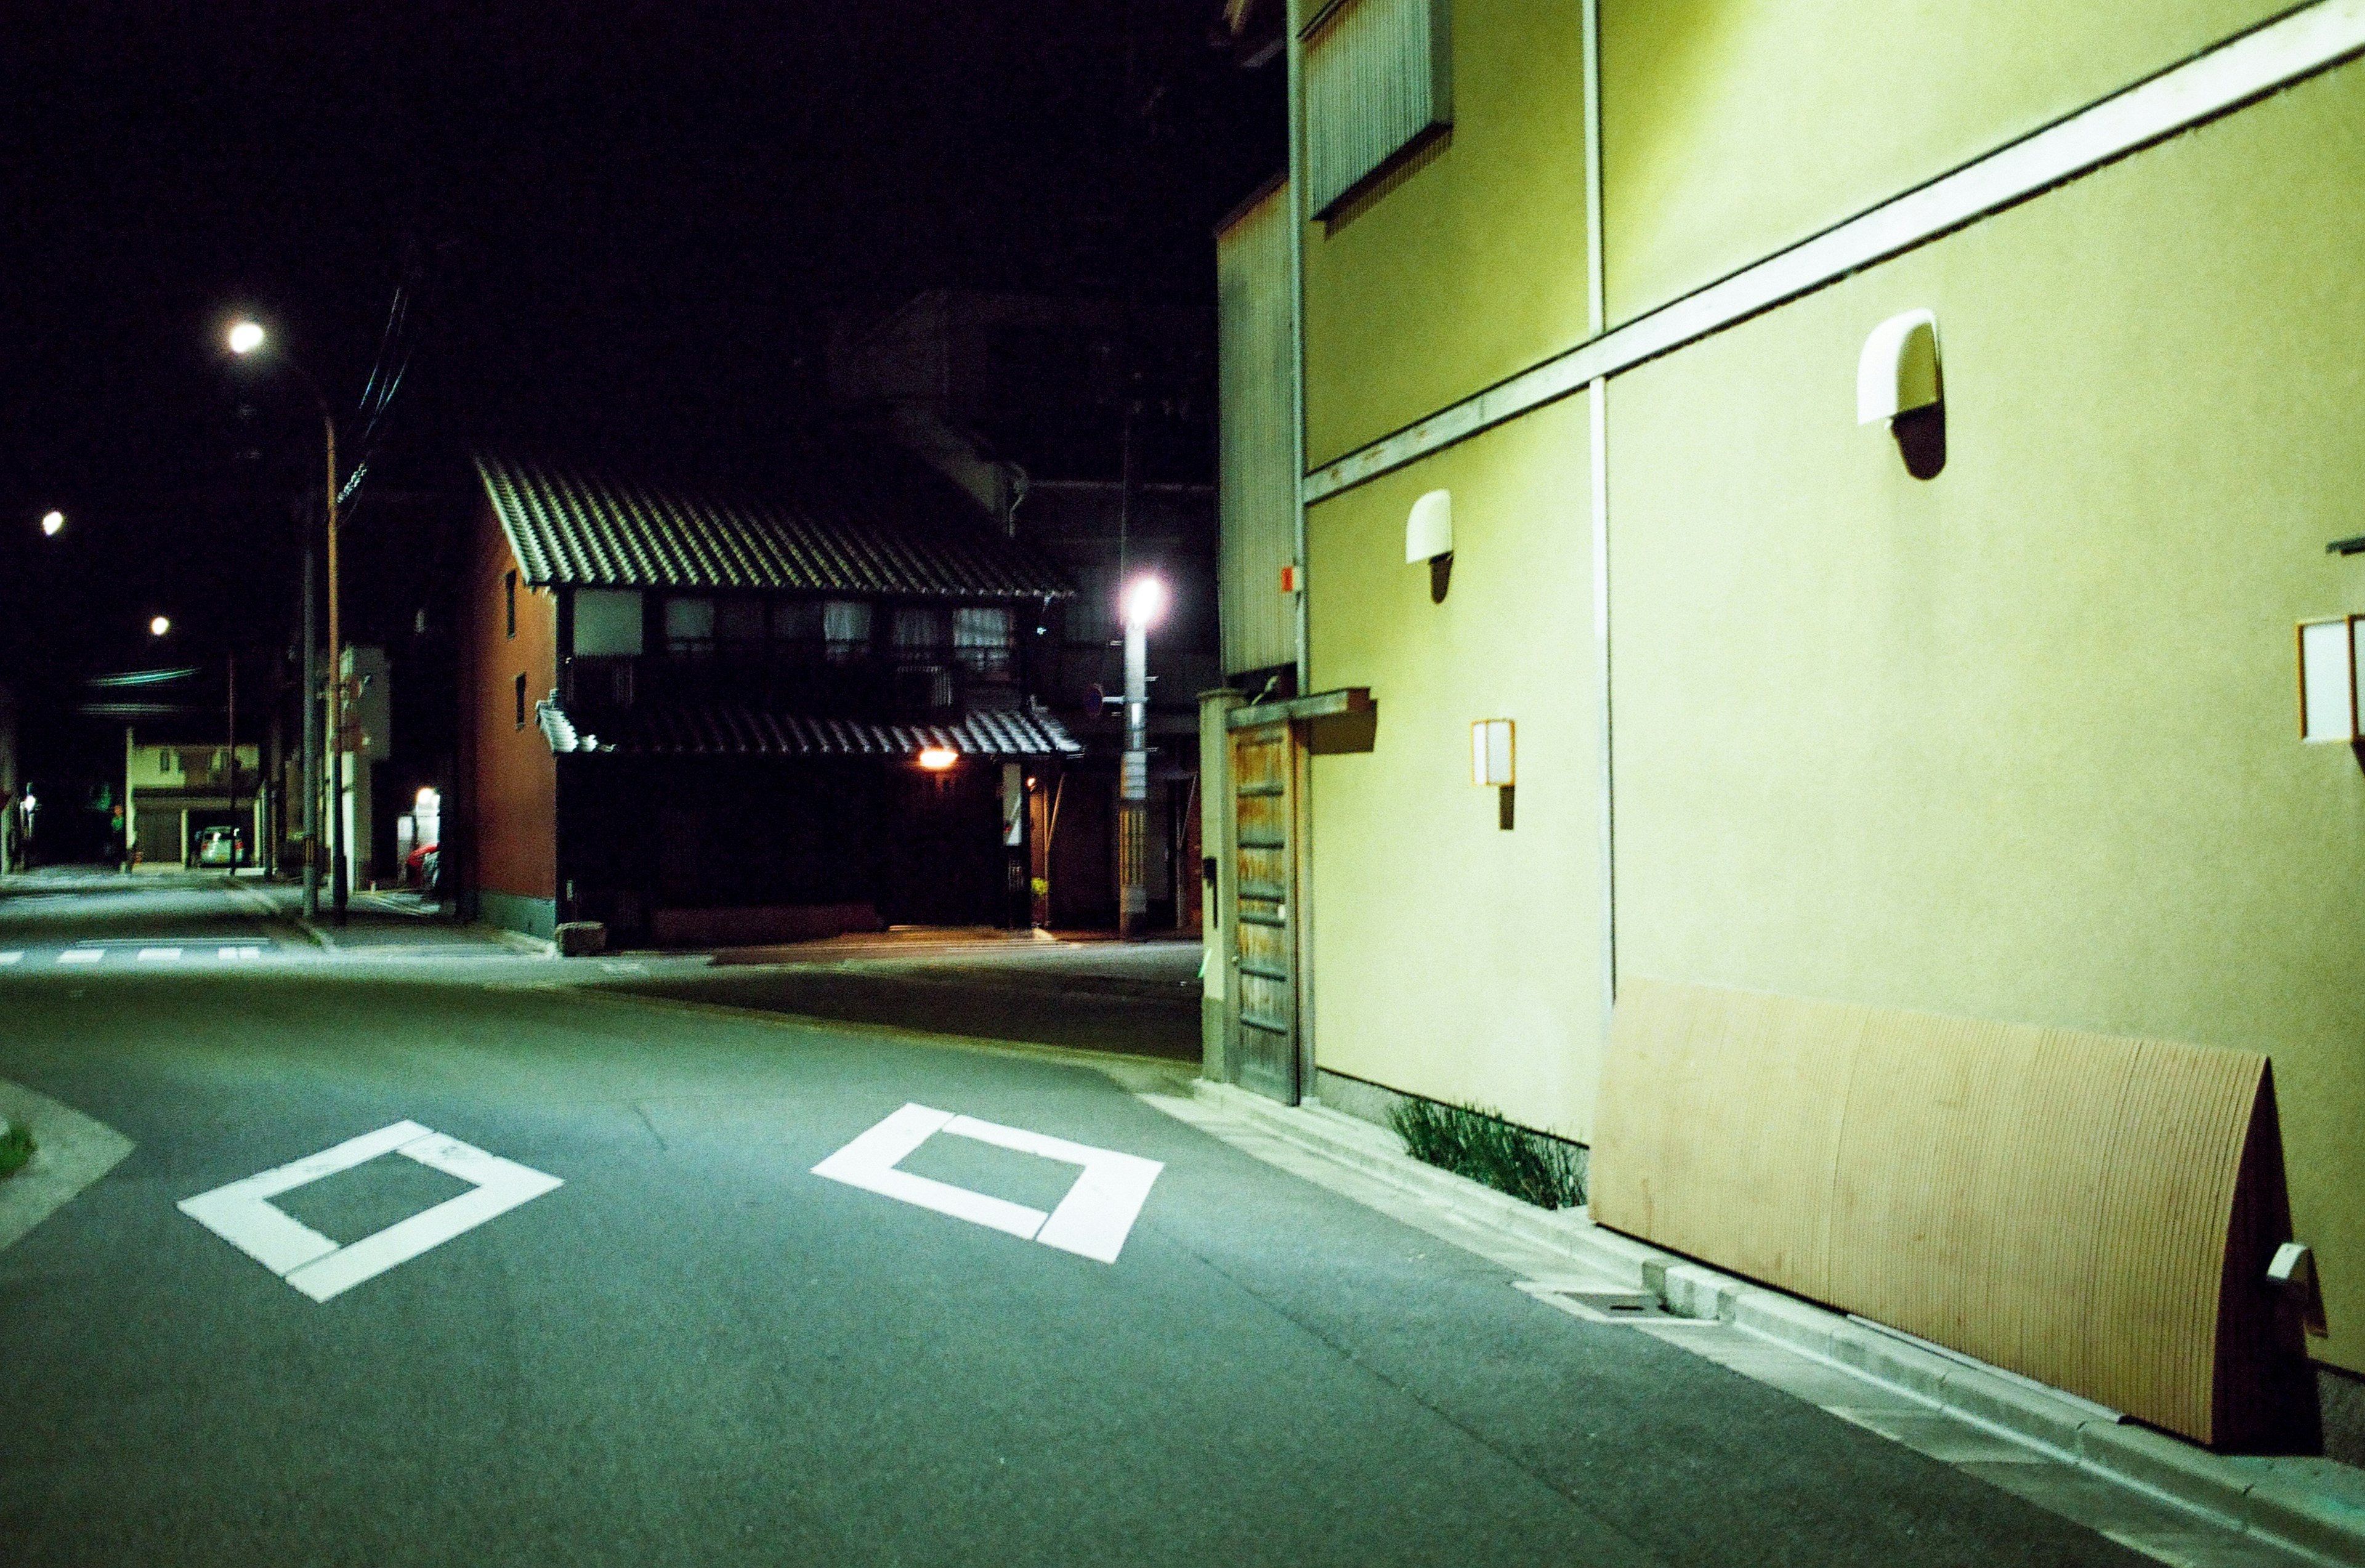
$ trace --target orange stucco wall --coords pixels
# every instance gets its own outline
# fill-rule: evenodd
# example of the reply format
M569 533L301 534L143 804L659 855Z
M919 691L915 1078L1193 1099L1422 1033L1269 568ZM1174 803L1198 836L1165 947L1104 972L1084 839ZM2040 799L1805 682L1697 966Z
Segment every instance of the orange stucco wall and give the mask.
M545 900L556 895L555 762L533 715L532 703L549 695L555 683L556 594L518 584L516 634L507 632L504 580L518 564L488 503L478 507L468 587L468 654L464 718L473 758L475 883L477 889ZM526 678L527 718L522 728L515 722L515 679L521 673Z

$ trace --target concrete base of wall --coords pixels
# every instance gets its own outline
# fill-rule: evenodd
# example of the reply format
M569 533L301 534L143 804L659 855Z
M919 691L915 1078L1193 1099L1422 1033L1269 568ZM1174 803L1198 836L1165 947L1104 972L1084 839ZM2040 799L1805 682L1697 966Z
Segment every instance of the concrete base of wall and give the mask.
M649 938L658 947L752 946L822 939L851 932L876 932L883 928L877 908L869 902L828 905L764 906L657 910L650 918Z
M485 888L476 891L476 917L486 924L547 940L553 937L557 922L555 900L533 898Z
M1229 1070L1227 1053L1227 1005L1224 999L1202 995L1202 1019L1203 1076L1217 1081L1228 1081Z
M2365 1468L2365 1379L2329 1368L2318 1366L2318 1379L2324 1456L2352 1466Z

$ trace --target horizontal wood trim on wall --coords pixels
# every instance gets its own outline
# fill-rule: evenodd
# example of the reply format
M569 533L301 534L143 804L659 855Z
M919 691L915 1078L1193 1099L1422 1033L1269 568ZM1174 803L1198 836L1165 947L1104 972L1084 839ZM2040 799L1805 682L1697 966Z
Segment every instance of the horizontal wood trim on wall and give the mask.
M2316 0L1848 220L1564 353L1306 476L1302 498L1312 504L1613 375L1947 233L2365 51L2365 0Z
M1979 1358L2205 1443L2271 1442L2305 1415L2269 1398L2278 1368L2305 1367L2298 1344L2282 1344L2264 1278L2264 1259L2289 1226L2271 1161L2260 1159L2273 1125L2267 1058L2251 1053L1632 978L1620 988L1603 1078L1592 1158L1592 1216L1609 1226Z

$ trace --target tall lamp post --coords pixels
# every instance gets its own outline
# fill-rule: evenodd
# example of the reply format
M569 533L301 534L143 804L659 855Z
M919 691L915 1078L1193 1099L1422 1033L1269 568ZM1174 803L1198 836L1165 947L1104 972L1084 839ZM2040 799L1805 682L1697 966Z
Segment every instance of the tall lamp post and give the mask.
M331 838L331 889L335 923L344 924L348 902L342 805L343 790L342 746L346 728L340 620L338 486L335 420L319 384L298 362L282 350L276 360L296 375L311 395L323 425L325 440L325 517L328 630L331 676L329 686L329 806ZM308 548L306 553L304 653L306 700L304 734L306 799L303 817L306 844L303 902L306 918L317 918L319 908L318 800L319 758L318 701L319 689L309 616L311 580ZM241 319L228 330L228 346L234 354L247 356L263 346L268 335L259 323Z
M1159 577L1144 575L1126 584L1123 599L1126 736L1120 771L1118 866L1120 888L1119 929L1123 940L1138 941L1147 937L1147 801L1148 796L1147 635L1149 628L1162 617L1169 600L1166 587Z

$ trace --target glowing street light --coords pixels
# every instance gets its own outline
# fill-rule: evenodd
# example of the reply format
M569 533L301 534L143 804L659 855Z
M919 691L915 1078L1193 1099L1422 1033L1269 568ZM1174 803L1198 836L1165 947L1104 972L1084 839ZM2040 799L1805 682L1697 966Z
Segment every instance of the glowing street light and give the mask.
M330 678L326 690L330 735L328 793L331 808L329 868L335 920L342 925L346 914L348 893L342 803L347 684L342 676L339 561L339 483L334 416L319 384L292 355L281 349L267 357L293 373L311 395L322 422L325 452L325 532ZM320 794L318 694L321 689L313 661L316 655L309 619L311 573L308 550L305 570L304 688L307 694L303 747L306 787L302 832L305 852L302 909L308 920L318 915L319 864L316 816ZM263 346L269 335L260 322L242 318L227 329L226 342L232 354L246 357Z
M916 758L919 767L932 771L942 771L951 768L958 761L959 754L949 748L936 745L921 749Z
M40 527L45 536L54 536L61 532L66 521L62 511L51 510L43 515L40 521Z
M152 618L149 624L149 629L152 636L162 638L170 632L172 623L169 618L161 614Z
M1145 575L1136 578L1126 588L1122 600L1123 620L1129 632L1135 625L1146 629L1160 621L1169 604L1169 591L1163 581L1155 576Z

